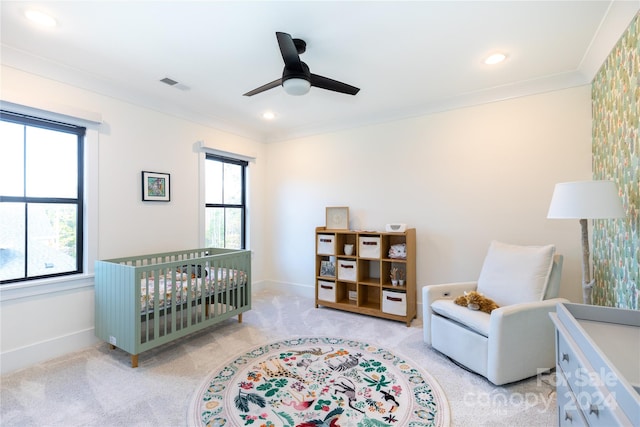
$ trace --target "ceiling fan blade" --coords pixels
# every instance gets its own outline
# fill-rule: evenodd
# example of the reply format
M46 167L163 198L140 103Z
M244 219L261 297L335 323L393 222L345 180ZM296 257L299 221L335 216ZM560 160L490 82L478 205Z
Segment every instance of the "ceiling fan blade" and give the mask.
M242 96L252 96L254 95L279 86L282 84L282 79L280 78L257 88L246 93Z
M280 50L285 64L285 68L289 69L292 71L298 71L302 72L302 67L300 58L298 52L297 48L290 34L282 32L276 32L277 39Z
M310 80L311 86L317 87L328 90L352 95L356 95L360 89L356 87L325 77L314 74L310 74Z

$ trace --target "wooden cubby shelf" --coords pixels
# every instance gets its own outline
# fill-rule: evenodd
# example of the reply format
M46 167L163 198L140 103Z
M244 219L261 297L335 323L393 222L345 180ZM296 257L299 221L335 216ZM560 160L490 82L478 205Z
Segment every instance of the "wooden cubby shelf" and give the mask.
M315 307L322 306L404 322L409 326L417 314L416 299L416 243L415 228L408 229L404 232L364 232L348 230L333 230L322 227L316 227ZM406 245L406 258L389 258L389 250L393 245ZM393 285L389 276L394 267L400 272L404 281L403 285ZM345 245L353 245L353 251L350 255L345 254Z

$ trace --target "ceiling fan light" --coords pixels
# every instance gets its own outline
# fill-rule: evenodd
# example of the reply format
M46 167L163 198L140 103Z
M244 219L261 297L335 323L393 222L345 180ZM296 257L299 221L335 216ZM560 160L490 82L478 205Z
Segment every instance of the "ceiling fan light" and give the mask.
M291 78L284 81L282 85L284 89L287 94L292 95L298 96L303 95L309 92L311 86L309 81L301 78Z

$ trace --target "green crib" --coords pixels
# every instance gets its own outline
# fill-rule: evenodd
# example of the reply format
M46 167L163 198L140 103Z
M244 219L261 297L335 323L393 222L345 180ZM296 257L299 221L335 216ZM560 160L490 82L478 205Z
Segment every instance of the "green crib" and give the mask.
M120 348L131 355L131 367L138 367L138 354L205 328L236 315L242 323L242 313L251 308L251 251L214 248L195 249L97 261L95 265L95 333L98 338L107 342L114 348Z

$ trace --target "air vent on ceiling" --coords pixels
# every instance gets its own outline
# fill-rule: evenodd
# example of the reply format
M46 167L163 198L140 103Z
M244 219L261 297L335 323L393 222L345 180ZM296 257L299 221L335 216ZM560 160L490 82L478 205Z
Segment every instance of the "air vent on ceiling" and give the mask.
M173 86L177 84L178 82L168 77L166 77L160 80L160 81L170 86Z
M190 89L189 87L175 80L168 77L163 78L159 81L173 87L174 87L183 91L186 91Z

